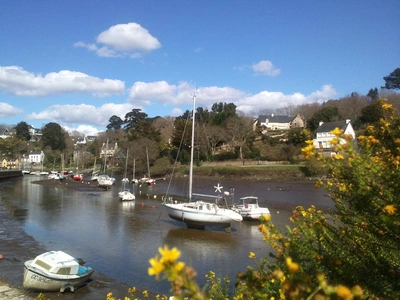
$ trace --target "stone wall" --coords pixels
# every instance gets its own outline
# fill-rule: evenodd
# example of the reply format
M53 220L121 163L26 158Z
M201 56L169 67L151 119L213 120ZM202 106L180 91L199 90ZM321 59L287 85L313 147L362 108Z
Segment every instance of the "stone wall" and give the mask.
M23 175L21 170L15 171L16 170L8 171L0 171L0 180L10 179L11 178L22 177Z

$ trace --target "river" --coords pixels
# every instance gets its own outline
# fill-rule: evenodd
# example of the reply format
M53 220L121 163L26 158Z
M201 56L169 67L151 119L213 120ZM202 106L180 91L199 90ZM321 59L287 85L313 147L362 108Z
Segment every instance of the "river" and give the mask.
M169 294L170 286L167 281L156 281L154 277L148 276L149 259L158 253L158 247L165 245L179 248L182 253L181 260L194 267L197 272L197 281L202 287L206 282L205 274L212 269L218 277L228 276L233 282L238 271L245 271L247 266L253 263L248 257L251 250L259 258L266 256L269 249L262 240L262 236L258 231L258 222L242 222L233 224L231 232L225 232L223 228L211 227L204 230L188 229L180 223L169 218L161 203L162 197L166 193L183 196L187 193L186 178L177 178L172 181L159 181L153 186L129 184L136 196L136 202L121 202L117 195L121 184L117 181L111 190L106 191L99 188L86 188L96 183L90 182L82 183L82 187L77 190L60 188L66 182L47 185L31 183L40 179L32 174L23 177L0 183L2 205L8 210L14 221L21 225L25 233L32 237L47 250L61 250L85 260L87 265L116 280L161 294ZM313 181L287 181L214 179L206 178L194 184L193 191L205 194L215 194L214 186L218 184L231 192L233 186L235 199L248 195L258 196L260 205L270 209L273 222L281 228L290 223L288 219L296 206L301 205L308 207L313 205L323 210L332 207L332 202L324 190L315 188Z

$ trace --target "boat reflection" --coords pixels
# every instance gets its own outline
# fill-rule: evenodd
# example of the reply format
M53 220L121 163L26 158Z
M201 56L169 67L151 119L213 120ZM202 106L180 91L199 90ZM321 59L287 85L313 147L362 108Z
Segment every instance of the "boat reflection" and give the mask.
M134 211L135 207L135 201L121 201L122 210L126 212L130 212Z

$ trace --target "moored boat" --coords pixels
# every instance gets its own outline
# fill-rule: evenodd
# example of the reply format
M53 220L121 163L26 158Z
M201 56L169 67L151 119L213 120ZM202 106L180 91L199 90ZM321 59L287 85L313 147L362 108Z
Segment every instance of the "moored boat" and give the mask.
M24 272L23 287L27 289L38 291L58 291L63 292L67 290L73 291L84 284L89 280L94 271L92 268L83 266L84 262L80 259L76 259L63 251L50 251L37 256L35 259L26 261L24 264L25 269Z
M267 216L271 215L269 209L264 207L260 207L258 203L258 197L252 196L248 196L240 198L239 203L234 204L232 208L238 211L245 220L258 220L262 215Z
M191 156L189 176L189 191L188 202L181 203L167 196L163 198L163 206L166 207L169 217L184 223L189 227L202 229L206 226L221 226L227 229L231 227L231 223L235 221L242 221L243 217L237 212L228 208L220 207L219 203L225 200L223 197L206 195L194 194L192 192L193 168L194 145L195 113L195 94L193 98L192 123ZM216 202L209 202L192 198L193 195L199 196L205 199L208 198L214 198ZM217 190L223 188L218 185Z

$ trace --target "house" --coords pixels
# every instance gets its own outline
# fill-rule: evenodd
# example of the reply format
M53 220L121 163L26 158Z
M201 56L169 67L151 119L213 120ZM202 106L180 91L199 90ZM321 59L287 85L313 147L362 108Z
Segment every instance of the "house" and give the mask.
M86 141L89 142L94 142L96 138L96 136L86 136Z
M342 133L353 136L353 142L356 137L355 132L353 128L349 119L344 121L330 122L328 123L320 122L318 127L315 133L315 137L313 141L314 148L318 149L321 151L331 155L336 154L331 151L331 147L330 142L336 136L330 133L336 128L338 128L344 132ZM345 143L345 139L340 139L340 144Z
M4 139L12 136L12 129L11 129L8 127L4 126L0 126L0 138Z
M29 125L29 133L31 136L31 140L29 141L39 141L41 139L42 133L40 129L36 129L31 125Z
M102 148L100 153L100 157L104 157L105 155L105 153L107 153L107 157L112 157L117 153L118 147L117 143L115 143L114 147L108 145L108 149L105 142L104 144L103 142Z
M301 128L305 127L305 122L302 117L298 114L294 117L289 117L289 116L270 114L272 115L260 115L258 119L258 121L260 125L263 129L263 133L264 133L270 130L288 130L292 128Z
M42 163L44 160L44 155L43 151L34 151L29 153L29 163L34 164L42 164Z
M3 159L3 161L1 163L1 168L6 169L14 169L18 167L19 165L19 160L17 159Z
M86 144L86 139L83 137L78 137L76 141L75 145L82 145Z

